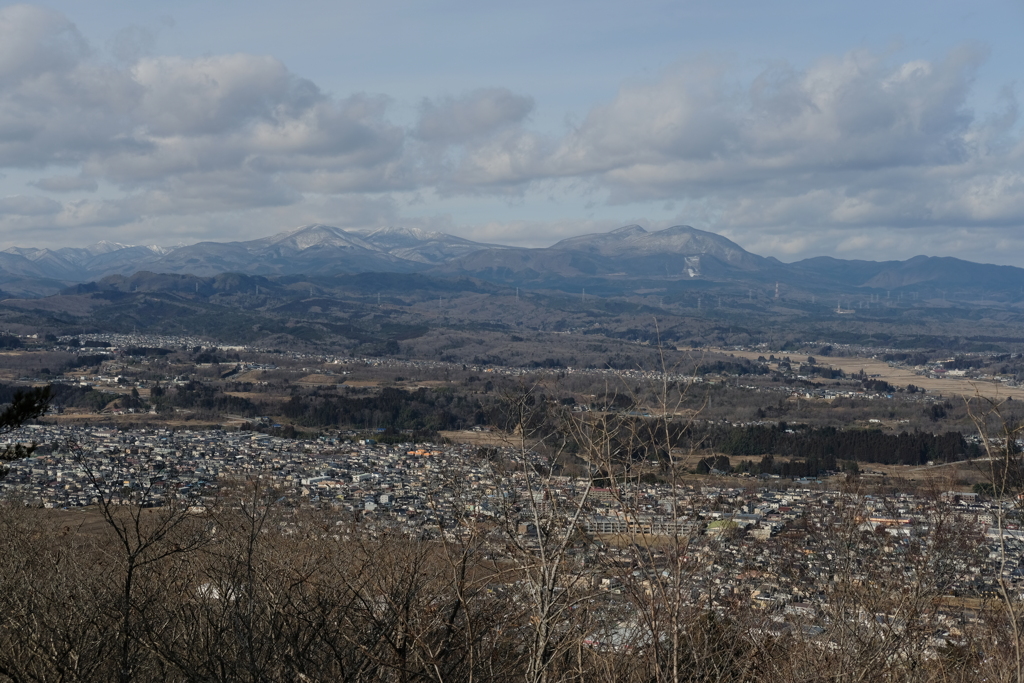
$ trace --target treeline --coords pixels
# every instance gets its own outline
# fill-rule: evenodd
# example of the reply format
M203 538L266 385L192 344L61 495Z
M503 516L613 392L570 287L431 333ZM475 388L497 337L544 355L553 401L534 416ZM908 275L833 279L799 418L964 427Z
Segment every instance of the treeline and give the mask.
M257 404L248 399L225 393L203 383L192 381L185 384L168 387L154 386L150 392L150 400L157 408L158 412L165 412L175 408L180 408L201 411L211 414L231 413L247 417L255 417L265 414L268 410L267 404Z
M711 470L774 474L789 477L817 476L826 472L858 469L855 463L872 463L892 465L923 465L929 462L950 462L983 457L982 447L965 439L961 433L952 431L940 434L916 431L894 434L875 429L842 429L804 425L789 425L785 423L739 426L709 423L664 423L646 416L621 414L596 418L589 423L586 439L569 439L569 450L574 453L586 451L588 440L603 440L619 465L628 468L639 461L658 462L665 467L668 461L668 448L707 455L698 462L697 471L705 474ZM760 464L747 462L732 468L729 456L743 458L761 458ZM559 434L556 424L548 415L548 425L536 432ZM496 423L507 432L519 429L519 423L514 420Z
M17 349L22 347L22 342L17 336L5 334L0 334L0 349Z
M172 350L159 347L153 347L139 346L137 347L127 347L122 350L123 355L128 356L147 357L145 356L156 357L166 356L174 352Z
M820 458L814 457L784 461L776 461L773 455L766 455L758 462L747 460L742 461L731 469L736 473L748 473L754 475L773 475L785 478L812 478L820 476L827 472L838 472L842 466L850 462L841 463L831 456ZM841 469L849 470L848 466Z
M62 384L52 384L51 389L51 404L59 411L71 407L86 409L92 412L98 412L121 395L108 392L102 392L90 387Z
M920 352L914 352L912 353L887 353L882 356L882 360L886 362L902 362L914 366L927 364L930 360L929 356Z
M703 376L709 374L735 375L739 376L748 375L768 375L770 371L766 366L743 359L735 361L724 361L720 360L702 363L697 366L695 374Z
M112 360L113 356L105 354L80 354L72 357L65 365L62 371L72 370L84 367L89 367L98 366L107 361Z
M488 422L488 417L479 401L450 391L419 388L415 392L386 386L379 394L360 396L329 396L318 394L294 396L282 405L281 415L301 426L321 428L330 427L364 429L388 429L436 432L440 430L461 429Z
M959 432L948 432L937 435L919 431L890 434L875 429L865 430L842 430L832 427L788 426L784 421L774 425L753 425L742 427L711 426L694 435L703 443L726 455L739 456L773 455L819 461L822 470L835 469L836 462L841 460L885 464L922 465L930 461L947 462L980 457L980 446L968 443Z
M832 380L843 379L846 375L841 369L818 365L806 365L799 368L800 374L814 375L825 379Z
M198 380L183 384L156 385L151 388L148 403L140 398L137 391L126 394L98 391L90 387L62 384L53 384L51 404L59 410L72 407L98 412L116 399L122 408L147 409L152 405L160 413L169 413L177 409L191 411L202 417L215 418L228 414L250 418L279 415L299 427L318 429L331 428L369 430L388 430L394 433L413 431L424 436L443 430L465 429L475 425L493 423L500 419L495 405L483 406L479 400L453 391L421 388L414 391L387 387L376 393L346 396L321 393L296 394L286 401L255 401L228 393ZM0 405L9 402L19 386L0 384Z
M113 400L119 398L120 394L97 391L91 387L63 384L52 384L50 388L50 405L59 410L69 407L83 408L97 413ZM16 392L24 390L25 386L0 384L0 405L9 403Z

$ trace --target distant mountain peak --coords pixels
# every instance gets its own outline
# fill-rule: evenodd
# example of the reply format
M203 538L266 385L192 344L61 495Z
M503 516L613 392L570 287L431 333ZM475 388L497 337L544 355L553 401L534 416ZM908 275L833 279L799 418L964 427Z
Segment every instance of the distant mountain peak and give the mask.
M607 234L618 235L647 234L647 231L641 226L636 224L632 224L615 229Z
M310 235L343 237L349 234L341 229L336 227L318 223L304 225L288 230L283 231L262 239L267 241L274 242L305 235Z
M309 223L276 234L279 235L291 235L307 231L320 230L335 231L339 231L342 229L320 223Z
M575 252L620 262L626 259L667 258L679 260L677 264L667 266L665 273L684 272L690 277L696 277L706 270L701 257L710 257L730 266L748 271L760 268L766 262L762 257L749 253L733 242L722 236L683 225L650 232L637 225L630 225L605 233L598 233L568 238L554 245L549 249L566 252Z
M116 251L134 246L106 240L102 240L86 248L91 253L95 255Z
M315 247L361 248L371 251L378 251L374 246L364 241L361 235L351 233L336 227L317 223L306 225L249 243L256 248L262 248L268 245L272 245L300 251Z
M460 237L440 232L423 230L419 228L393 227L389 226L359 233L366 241L396 257L423 264L440 264L466 254L493 246L476 242Z
M649 231L638 225L627 225L607 232L570 237L548 248L529 249L487 244L421 228L392 226L371 229L349 230L313 222L262 238L230 242L209 241L172 247L132 246L108 240L86 247L34 248L11 247L0 251L0 283L6 292L37 293L51 291L60 284L142 272L240 278L279 275L332 276L342 273L426 273L477 277L510 284L531 283L558 288L572 282L571 289L601 278L607 282L692 280L742 283L749 296L757 287L779 283L819 295L868 288L887 290L912 287L928 296L925 286L979 291L987 298L1001 292L1015 302L1024 290L1024 270L1010 267L974 264L948 257L916 256L906 261L872 262L819 257L790 264L752 254L724 236L684 225Z
M411 237L422 241L426 240L443 238L448 236L443 233L434 231L427 231L420 228L412 228L393 226L387 226L374 229L364 234L369 238L398 236Z

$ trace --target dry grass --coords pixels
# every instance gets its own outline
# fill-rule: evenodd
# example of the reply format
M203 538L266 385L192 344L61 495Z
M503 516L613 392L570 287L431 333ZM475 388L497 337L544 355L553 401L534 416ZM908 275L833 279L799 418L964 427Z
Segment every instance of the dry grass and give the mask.
M513 437L505 433L496 431L487 432L481 431L461 430L463 431L440 431L438 435L454 443L492 447L500 447L507 446L513 443Z
M911 384L925 389L932 395L972 397L978 395L987 398L1003 399L1011 397L1015 400L1024 399L1024 388L1016 387L1008 387L997 381L991 380L977 380L964 378L954 379L933 379L918 375L908 368L889 366L887 362L868 358L851 357L818 359L820 365L826 365L849 374L858 373L862 370L869 375L873 375L895 386L902 387ZM713 349L718 353L754 360L766 353ZM784 355L796 359L806 358L792 353L774 352L777 357ZM831 380L817 380L818 383L829 384Z
M314 373L305 376L295 382L297 384L311 386L322 386L324 385L335 386L343 382L343 378L337 376Z

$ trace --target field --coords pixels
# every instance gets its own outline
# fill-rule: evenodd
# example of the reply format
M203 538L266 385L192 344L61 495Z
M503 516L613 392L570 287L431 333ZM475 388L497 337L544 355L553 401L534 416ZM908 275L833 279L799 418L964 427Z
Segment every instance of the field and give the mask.
M928 393L940 396L982 397L996 399L1012 398L1016 400L1024 400L1024 388L1006 386L1000 382L992 380L981 380L964 378L934 379L915 374L912 370L902 367L893 367L884 361L868 358L851 357L818 359L819 365L826 365L849 374L858 373L862 370L869 376L884 380L895 386L903 387L910 384L926 389ZM726 349L713 349L719 353L754 360L771 352L730 351ZM773 352L778 357L788 355L796 359L796 354ZM815 380L819 383L826 384L829 380Z
M504 447L514 445L515 441L513 436L499 431L483 431L462 430L458 431L442 431L438 434L443 438L454 443L488 447Z

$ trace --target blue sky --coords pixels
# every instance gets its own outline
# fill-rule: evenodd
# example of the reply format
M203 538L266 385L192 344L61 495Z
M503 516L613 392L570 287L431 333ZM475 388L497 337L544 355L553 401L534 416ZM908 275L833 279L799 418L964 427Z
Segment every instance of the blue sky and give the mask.
M66 0L45 5L0 5L0 247L86 245L101 239L150 244L255 238L315 221L352 229L395 225L439 230L485 241L541 247L572 235L639 223L651 230L684 223L724 234L751 251L788 261L823 254L845 258L900 259L921 253L1024 266L1024 145L1018 111L1020 65L1024 63L1024 3L998 2L586 2L146 2Z

